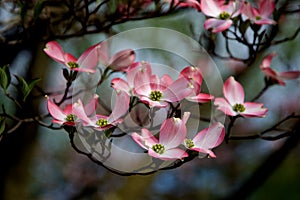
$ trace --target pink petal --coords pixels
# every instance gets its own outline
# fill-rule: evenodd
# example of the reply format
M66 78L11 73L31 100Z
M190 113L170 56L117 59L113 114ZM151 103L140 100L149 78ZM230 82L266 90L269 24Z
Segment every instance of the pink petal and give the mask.
M65 65L69 67L68 63L70 62L74 62L77 63L77 58L71 54L69 53L65 53L64 56Z
M214 33L221 32L228 29L232 24L232 20L230 19L224 20L212 18L208 19L204 22L204 28L213 32Z
M158 141L152 134L149 130L143 128L141 131L141 135L137 134L138 133L133 133L131 136L135 142L141 146L142 147L146 149L152 148L152 146L158 143Z
M273 57L277 54L275 53L271 53L266 56L264 58L262 62L262 65L260 66L261 70L263 68L270 67Z
M200 69L200 68L190 66L185 68L180 72L180 73L179 77L183 76L184 77L189 81L191 82L194 88L194 92L199 94L202 83L203 78L202 77L202 73Z
M270 24L276 24L277 22L271 19L267 18L262 18L258 20L254 20L254 23L259 25Z
M57 62L64 64L64 52L62 48L58 42L52 41L47 43L45 49L44 47L44 52L53 59Z
M162 160L168 160L181 159L188 156L188 155L184 150L177 148L172 148L174 149L169 149L164 152L163 154L159 154L155 152L151 149L150 148L148 152L149 156L150 156L161 159Z
M151 81L151 74L146 70L141 70L137 72L134 78L134 91L139 95L145 96L149 96L152 90L151 89L151 85L150 87Z
M220 8L220 6L218 2L219 1L211 0L201 0L200 7L201 5L201 10L206 16L215 17L219 17L219 16L222 11Z
M214 96L213 96L209 94L201 93L196 96L190 96L186 98L188 100L192 102L205 103L210 101L214 99Z
M150 63L146 62L138 62L131 64L127 72L127 78L128 84L132 89L134 86L134 81L135 77L139 71L143 71L148 74L149 78L151 76L152 72L151 68Z
M164 101L153 101L150 99L149 98L149 97L142 96L141 98L140 96L140 101L143 102L147 104L151 107L153 107L164 108L168 106L168 103Z
M175 81L165 90L163 92L162 100L164 100L170 102L176 102L181 100L185 98L190 95L193 91L193 89L190 84L186 79L187 78L181 77L183 78L179 78Z
M229 104L226 100L227 99L221 98L216 98L214 102L214 105L219 107L216 108L220 110L223 112L227 115L232 116L237 116L235 115L239 114L234 111L233 110L232 105Z
M182 120L178 118L169 118L165 120L161 126L160 130L159 141L162 145L164 145L166 149L168 149L176 147L180 145L184 140L186 136L186 126L183 120Z
M108 119L108 123L110 124L115 121L119 119L128 111L130 98L127 93L126 93L122 91L117 91L116 96L116 101L111 114L110 115Z
M232 106L238 103L242 104L244 101L244 90L241 84L234 79L235 78L231 76L226 80L224 84L223 89L224 96L227 100Z
M96 44L87 49L79 58L77 62L79 66L79 68L82 68L91 70L95 72L95 68L98 64L99 60L98 52L99 52L100 45L98 44Z
M277 72L269 67L265 67L260 69L262 70L262 71L266 77L272 77L277 78L278 76Z
M91 114L95 113L96 109L98 105L98 102L99 96L96 94L95 93L93 97L84 107L85 112L87 115L88 116L93 115Z
M122 71L128 68L134 61L136 57L136 55L134 51L130 49L125 49L127 50L123 50L117 53L111 58L109 62L109 66L114 70L120 70Z
M284 79L293 80L291 79L296 79L300 77L300 71L290 71L286 72L279 72L278 75L279 76Z
M208 154L210 157L215 158L216 158L216 156L213 151L212 151L208 149L203 149L195 147L194 148L190 148L190 149L201 153Z
M272 14L275 8L275 2L272 0L261 0L260 3L260 5L258 6L260 14L262 15L260 16L268 17Z
M62 111L63 110L59 107L49 99L48 98L47 104L48 110L52 117L56 119L64 122L66 117L66 114Z
M211 126L205 129L200 132L194 137L193 141L195 145L195 148L206 149L206 150L211 149L221 144L224 139L225 133L225 129L222 123L216 122Z
M198 1L194 0L188 0L185 2L180 2L178 6L181 7L190 7L194 8L199 11L201 10L200 3Z
M79 99L78 101L73 104L73 108L72 113L77 116L80 120L82 120L84 125L90 124L91 121L86 114L84 109L82 101Z
M113 80L112 78L111 84L112 88L115 88L113 89L123 91L125 92L129 95L131 95L131 89L126 81L120 78L114 78Z
M186 124L191 114L190 112L184 112L183 117L182 115L182 120L184 124Z
M261 103L250 102L246 102L244 103L245 111L239 114L243 115L241 116L248 117L265 117L268 110L267 108L263 108L263 104Z

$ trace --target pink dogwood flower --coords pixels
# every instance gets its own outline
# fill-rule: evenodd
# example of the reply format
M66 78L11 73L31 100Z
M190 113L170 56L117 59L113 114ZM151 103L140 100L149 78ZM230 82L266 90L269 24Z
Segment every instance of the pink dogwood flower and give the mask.
M244 102L244 90L241 84L238 82L231 76L225 82L223 88L223 93L225 98L216 98L214 102L215 105L219 107L217 108L227 115L232 116L236 116L240 115L244 117L264 117L269 109L265 108L264 108L262 103L250 102Z
M203 103L211 101L214 97L212 95L204 93L200 93L203 78L202 77L202 73L200 69L200 68L195 67L191 66L188 66L181 71L179 77L184 77L191 83L193 87L193 91L189 96L184 99L188 99L186 100L193 102Z
M252 22L259 25L268 24L276 24L276 20L275 22L274 20L269 18L270 16L273 12L275 8L275 4L273 0L260 0L259 5L255 9L250 3L246 2L244 3L242 7L242 14L248 19Z
M87 126L91 126L95 128L94 129L99 131L103 131L117 125L118 124L122 123L123 120L122 117L127 111L129 107L129 102L130 98L129 97L125 92L121 91L117 91L116 94L116 100L111 114L108 116L97 114L95 116L88 120L87 125Z
M260 64L260 68L266 77L270 79L272 82L273 83L285 86L285 84L284 80L289 80L296 79L300 77L300 70L296 71L277 72L270 67L273 58L276 54L275 53L271 53L264 58L261 65Z
M126 92L129 96L133 96L134 94L134 80L136 75L138 71L143 71L146 73L152 74L152 70L149 62L135 62L130 65L126 73L126 80L125 80L121 78L116 78L112 79L111 84L112 87L116 90L118 90Z
M152 107L160 107L160 108L168 106L168 102L176 102L180 101L190 95L193 91L193 87L188 80L184 77L179 77L177 80L173 81L170 76L166 75L160 78L156 75L151 75L148 71L142 70L138 71L134 79L134 90L135 94L139 97L141 101L147 104Z
M94 45L89 48L77 59L76 57L69 53L64 52L62 48L59 43L55 41L52 41L47 43L45 49L44 47L44 52L54 60L59 63L63 64L71 70L76 71L94 73L95 71L95 67L97 66L98 62L98 52L99 44Z
M204 24L204 28L208 30L210 30L214 33L221 32L228 29L232 24L233 23L232 19L240 14L241 4L239 1L228 1L230 2L223 0L201 0L201 10L206 16L211 17L205 21Z
M81 100L80 99L76 102L72 104L68 104L63 110L48 98L47 103L47 107L49 112L54 119L52 121L57 124L62 125L74 126L79 123L81 122L85 125L89 120L88 116L86 114L86 110L91 110L90 106L95 106L94 103L95 99L92 99L90 103L88 103L87 107L84 107Z
M216 122L211 126L201 131L192 139L188 139L188 138L184 140L184 144L186 148L192 150L203 153L207 154L211 157L215 158L216 156L212 150L210 150L214 148L221 144L224 139L225 134L225 130L224 126L220 122Z
M140 146L148 151L148 155L152 157L158 158L162 160L166 160L181 159L188 156L187 152L177 147L182 144L186 136L186 126L184 121L178 118L168 118L162 123L159 134L159 139L156 138L149 130L145 128L141 129L141 134L134 132L131 136L136 143Z
M128 67L133 63L134 63L136 56L135 52L131 49L128 49L122 50L116 53L112 56L110 58L109 52L110 54L108 44L105 42L101 42L100 45L101 45L98 51L99 55L99 59L100 63L104 65L106 67L108 67L115 71L127 71Z

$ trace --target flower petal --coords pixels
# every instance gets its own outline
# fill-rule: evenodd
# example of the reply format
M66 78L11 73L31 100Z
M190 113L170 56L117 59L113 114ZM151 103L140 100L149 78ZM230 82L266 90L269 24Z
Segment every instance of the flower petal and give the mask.
M64 64L64 52L62 48L59 43L55 41L52 41L47 43L45 49L44 47L44 52L54 60L57 62Z
M224 20L220 19L210 18L211 19L207 19L204 23L204 28L213 32L214 33L221 32L228 29L232 24L232 20L230 19Z
M112 78L111 84L112 88L113 88L118 91L118 90L126 92L129 95L131 95L131 89L126 81L120 78L114 78L113 80Z
M184 140L186 136L186 131L187 133L185 122L182 120L178 118L167 118L162 124L160 129L159 142L163 145L164 145L166 149L168 149L176 147L180 145Z
M97 45L94 45L89 48L79 57L77 62L80 68L88 69L94 71L95 73L95 68L98 64L99 60L98 51L99 53L100 44L95 44Z
M204 149L208 150L213 148L221 144L224 139L225 134L225 130L224 126L220 122L216 122L211 126L203 130L196 135L193 140L196 149L197 148Z
M206 16L215 17L219 17L220 13L222 12L220 8L220 4L219 6L218 1L212 0L201 0L200 7L201 5L201 10Z
M262 103L248 102L246 102L244 103L245 111L239 114L243 115L241 116L248 117L265 117L268 110L267 108L264 108Z
M194 96L190 96L186 98L188 100L192 102L205 103L210 101L214 99L214 96L210 95L211 94L199 93L198 95Z
M47 104L48 110L52 117L56 119L61 121L65 121L66 115L60 107L59 107L53 102L49 99L48 98Z
M130 98L129 97L127 93L122 91L117 91L116 94L116 101L111 114L110 115L108 119L108 123L110 124L115 121L119 119L128 111Z
M168 160L181 159L188 156L188 155L184 150L177 148L172 148L174 149L169 149L164 152L163 154L159 154L155 152L151 149L150 148L148 152L149 156L150 156L161 159L162 160Z
M232 106L238 103L242 104L244 101L244 90L241 84L234 79L232 76L228 78L224 84L223 89L224 96L227 100Z
M162 100L164 100L170 102L176 102L181 100L185 98L190 95L193 91L193 89L189 82L186 78L182 77L180 78L179 78L170 85L168 85L170 86L163 91Z
M234 111L233 110L232 105L229 104L226 100L227 99L221 98L216 98L214 101L214 105L219 107L216 108L220 110L223 112L227 115L232 116L237 116L235 115L239 114Z
M134 61L136 57L136 55L134 51L130 49L125 49L127 50L123 50L117 53L110 59L109 64L110 68L112 68L114 70L118 70L123 71L127 69Z

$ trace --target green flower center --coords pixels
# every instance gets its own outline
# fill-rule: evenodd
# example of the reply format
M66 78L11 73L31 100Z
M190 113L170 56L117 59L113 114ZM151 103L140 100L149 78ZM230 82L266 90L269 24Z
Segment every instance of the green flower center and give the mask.
M190 139L185 139L185 141L184 141L187 148L191 148L195 146L193 141Z
M244 112L245 110L245 108L243 104L236 104L233 106L233 110L236 112Z
M99 127L103 127L108 125L108 121L106 119L101 118L96 122L96 126L97 124Z
M152 146L152 148L155 152L159 154L163 154L165 150L165 147L161 144L156 144Z
M71 69L77 68L80 66L75 62L69 62L67 63L68 65Z
M220 19L225 20L230 18L230 14L224 11L225 12L222 12L219 16Z
M72 114L70 114L66 116L65 120L68 122L75 122L77 118L76 115Z
M261 16L256 16L256 18L255 16L256 20L260 20L261 18Z
M162 93L160 91L156 90L152 91L151 91L150 95L150 99L153 101L160 101L160 100L162 97Z

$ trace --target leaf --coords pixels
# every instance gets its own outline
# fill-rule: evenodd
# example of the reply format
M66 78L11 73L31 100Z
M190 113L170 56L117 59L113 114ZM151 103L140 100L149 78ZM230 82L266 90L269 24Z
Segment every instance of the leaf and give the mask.
M0 119L0 135L2 135L2 134L5 130L5 119L6 118L2 117Z
M8 86L8 78L6 74L4 69L0 68L0 85L4 90L5 92Z
M41 12L43 8L43 0L38 0L36 3L35 7L34 8L34 15L33 15L35 20L37 20L38 19Z
M37 82L41 80L40 78L34 79L29 83L26 82L22 77L15 75L15 76L18 81L19 82L18 87L21 92L23 96L23 101L25 101L28 96Z

